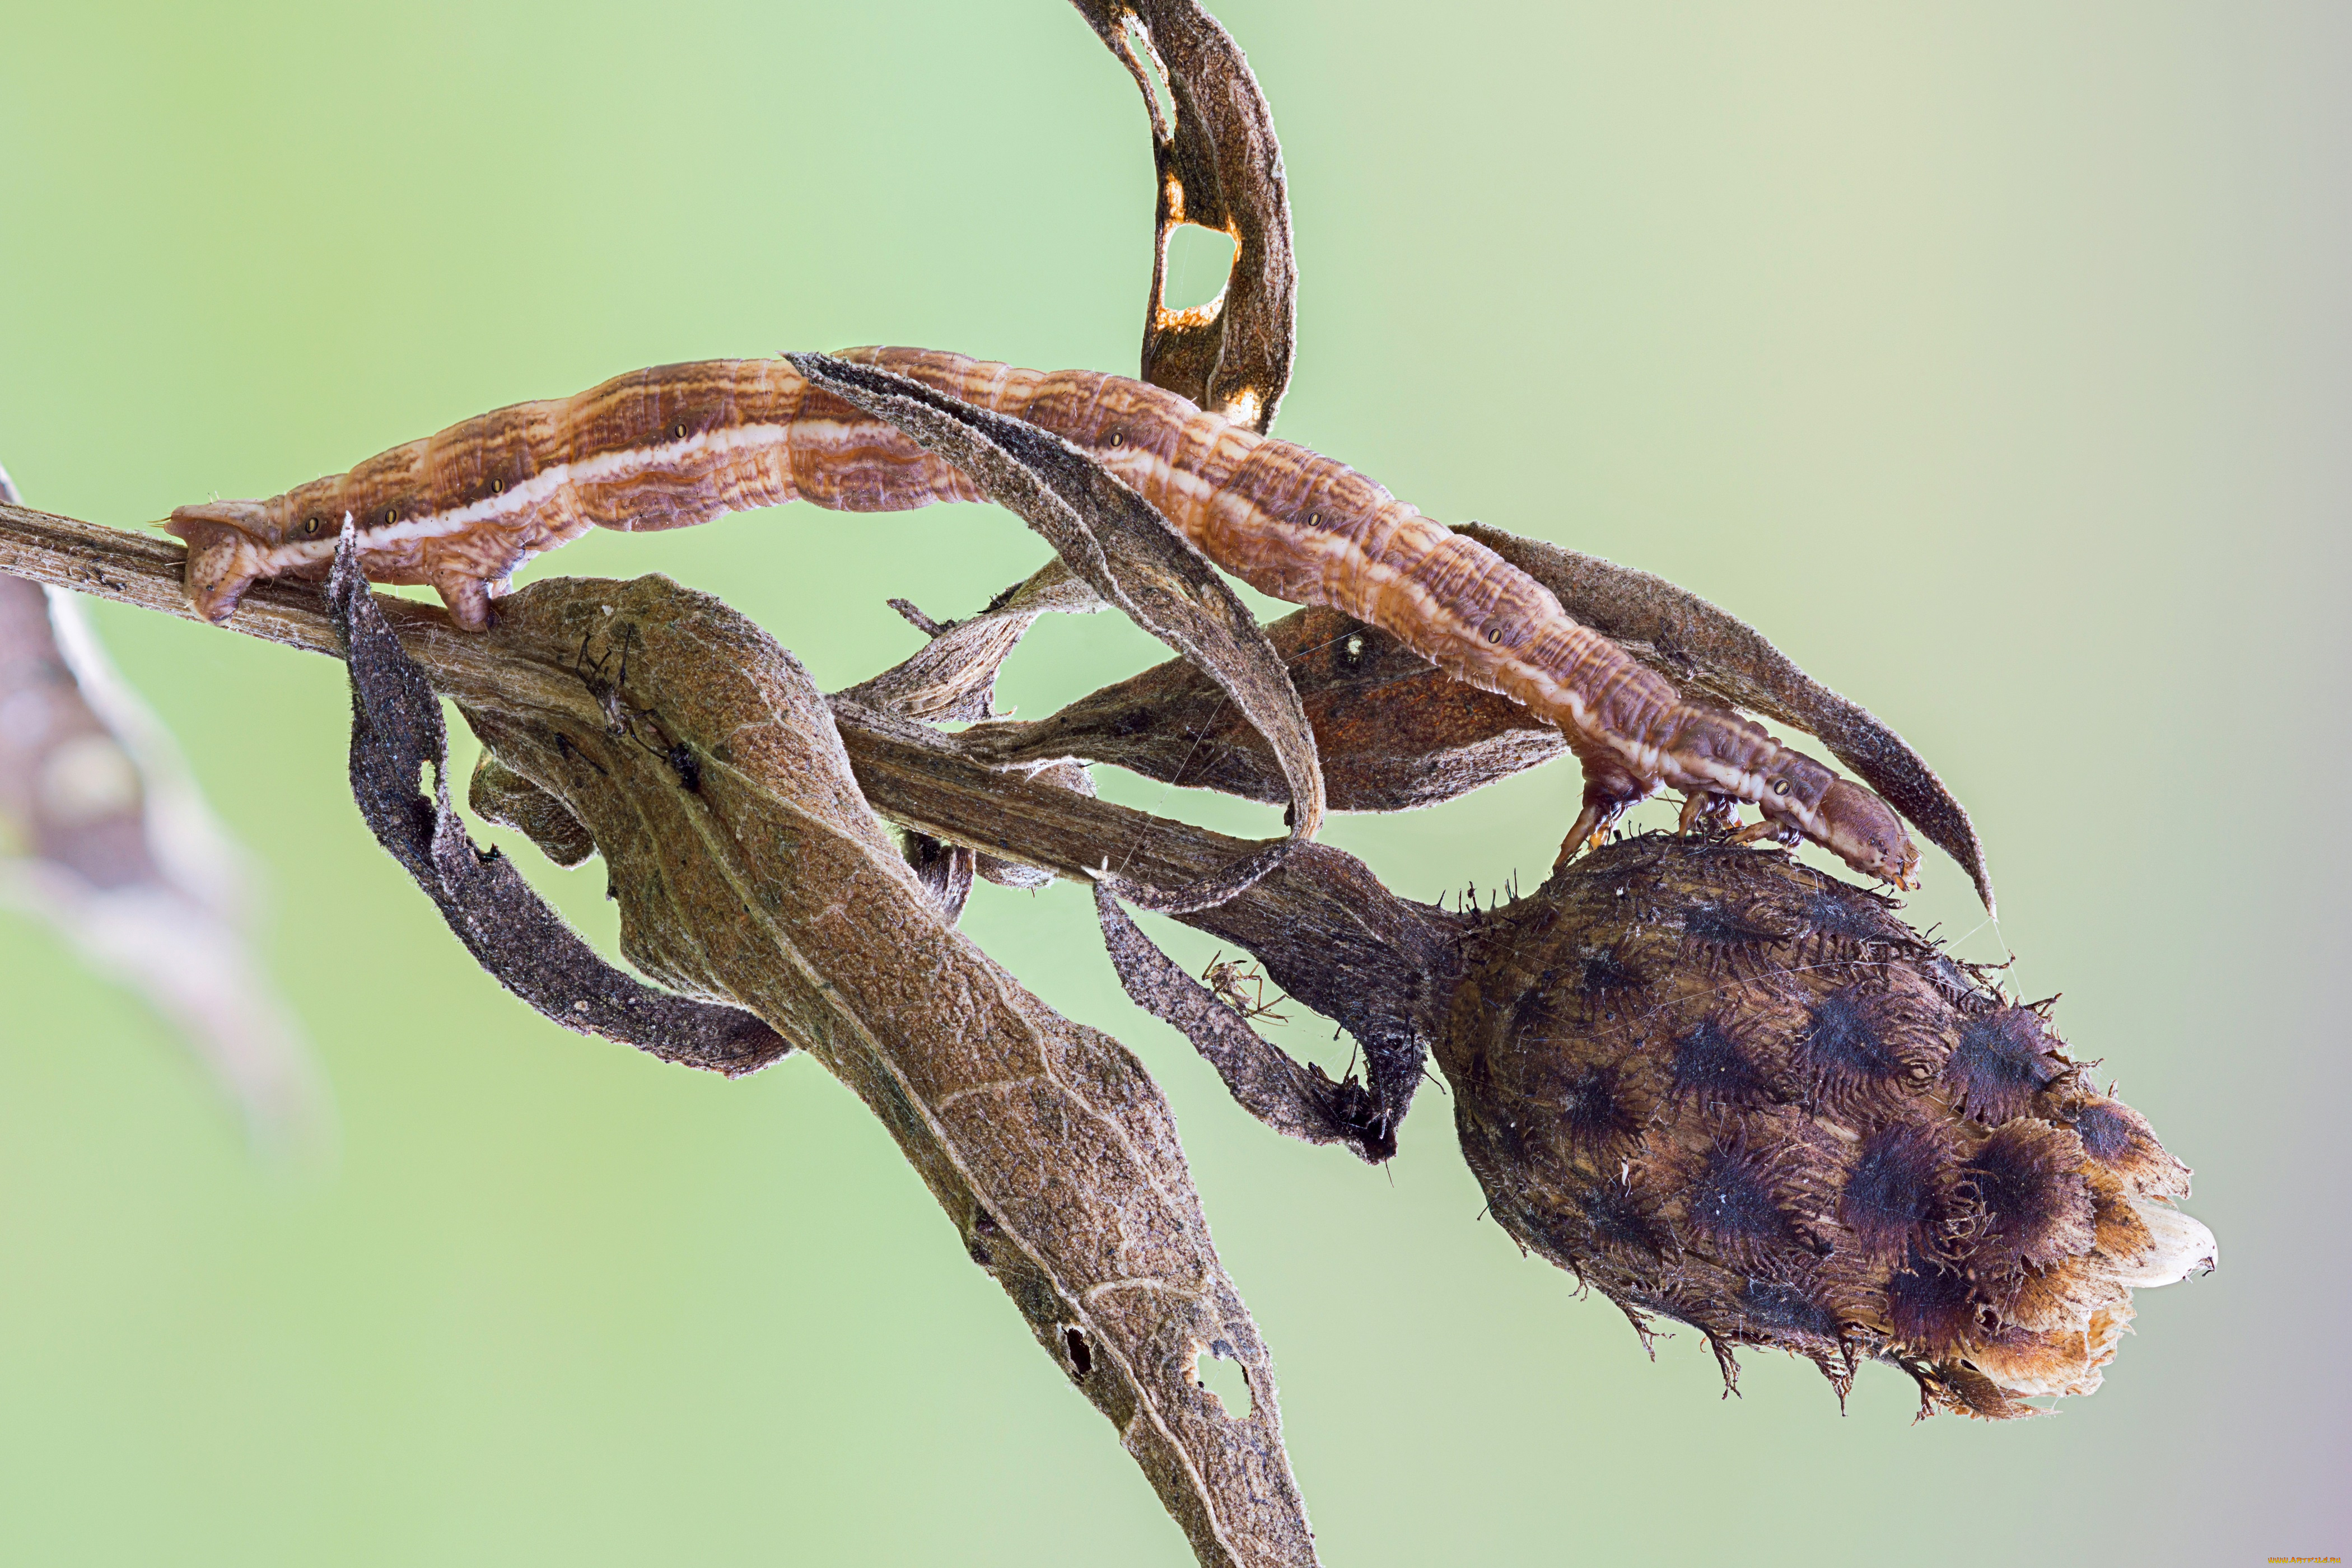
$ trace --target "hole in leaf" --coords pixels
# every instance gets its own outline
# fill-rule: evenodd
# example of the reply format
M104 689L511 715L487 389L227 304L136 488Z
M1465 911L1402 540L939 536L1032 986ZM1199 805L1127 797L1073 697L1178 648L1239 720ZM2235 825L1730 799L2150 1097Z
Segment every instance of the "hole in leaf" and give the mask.
M1237 247L1233 236L1191 224L1175 225L1168 237L1169 254L1162 307L1172 311L1195 309L1214 300L1226 288Z
M1074 1325L1065 1329L1065 1339L1070 1363L1076 1375L1082 1380L1090 1373L1092 1361L1091 1352L1084 1331Z
M1246 1370L1221 1342L1216 1348L1228 1352L1221 1357L1210 1347L1196 1348L1194 1371L1195 1382L1214 1396L1226 1414L1236 1419L1248 1419L1254 1407Z

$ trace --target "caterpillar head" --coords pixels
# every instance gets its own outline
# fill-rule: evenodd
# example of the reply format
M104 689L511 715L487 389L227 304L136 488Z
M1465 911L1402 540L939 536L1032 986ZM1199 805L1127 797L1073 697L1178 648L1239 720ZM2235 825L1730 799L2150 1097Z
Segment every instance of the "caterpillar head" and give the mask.
M215 624L226 621L251 584L272 570L269 553L275 542L268 502L240 499L176 508L163 527L188 545L184 581L191 599L201 616Z
M1880 796L1864 787L1840 777L1830 784L1816 809L1821 826L1818 840L1854 868L1906 890L1917 889L1919 854L1897 815Z

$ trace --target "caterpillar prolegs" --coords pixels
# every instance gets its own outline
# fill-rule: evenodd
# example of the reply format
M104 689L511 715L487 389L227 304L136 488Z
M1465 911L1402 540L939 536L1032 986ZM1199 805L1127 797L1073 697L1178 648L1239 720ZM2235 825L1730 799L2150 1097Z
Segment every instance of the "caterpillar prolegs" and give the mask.
M945 395L1037 425L1087 450L1152 503L1216 565L1280 600L1334 608L1390 632L1454 677L1516 700L1559 726L1586 768L1584 807L1563 854L1591 837L1631 804L1670 786L1690 798L1684 820L1724 822L1740 801L1757 805L1764 818L1743 836L1819 842L1856 869L1906 889L1916 885L1917 853L1895 813L1875 795L1725 710L1684 700L1672 685L1566 613L1551 592L1478 542L1453 532L1347 466L1286 441L1261 437L1158 386L1092 371L1036 372L929 350L867 347L841 357L910 377ZM269 499L178 508L166 526L188 543L188 591L207 619L226 620L254 580L277 575L323 577L348 516L371 580L433 585L460 625L480 630L517 566L598 526L635 531L688 526L730 512L803 500L829 509L879 512L980 498L971 482L889 425L811 386L787 360L686 363L632 372L570 398L520 404L482 416Z

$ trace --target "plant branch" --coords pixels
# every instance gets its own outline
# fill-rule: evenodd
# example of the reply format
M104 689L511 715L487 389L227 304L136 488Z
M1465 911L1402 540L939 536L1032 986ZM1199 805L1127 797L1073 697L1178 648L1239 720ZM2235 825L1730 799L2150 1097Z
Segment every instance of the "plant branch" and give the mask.
M1363 1046L1375 1111L1361 1152L1384 1153L1421 1079L1428 1041L1456 963L1456 917L1389 892L1360 860L1324 845L1306 844L1273 873L1228 903L1178 917L1185 923L1251 951L1283 991L1345 1026ZM834 700L835 718L859 785L876 811L918 832L1078 880L1106 868L1129 880L1171 888L1209 877L1247 850L1246 842L978 764L934 729L843 698ZM0 504L0 572L201 623L182 584L183 547L175 541ZM438 693L464 703L530 702L601 726L604 717L576 675L506 651L496 637L458 629L439 606L377 594L383 617ZM307 652L342 657L322 588L282 578L257 583L226 628Z

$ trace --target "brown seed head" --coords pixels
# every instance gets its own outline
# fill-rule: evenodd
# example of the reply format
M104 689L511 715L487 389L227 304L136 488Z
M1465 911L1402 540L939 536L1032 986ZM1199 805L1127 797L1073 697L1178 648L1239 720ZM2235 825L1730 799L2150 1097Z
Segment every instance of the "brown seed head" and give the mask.
M1650 836L1577 859L1533 896L1486 912L1438 1042L1466 1157L1510 1233L1609 1296L1640 1325L1659 1312L1699 1326L1734 1375L1733 1346L1769 1344L1811 1359L1841 1391L1865 1355L1903 1366L1928 1405L1995 1418L2035 1413L2025 1397L2093 1390L2129 1318L2132 1289L2171 1281L2214 1259L2210 1234L2167 1201L2187 1194L2187 1173L2130 1108L2091 1092L2044 1019L1908 930L1885 899L1812 872L1784 855L1697 839Z

